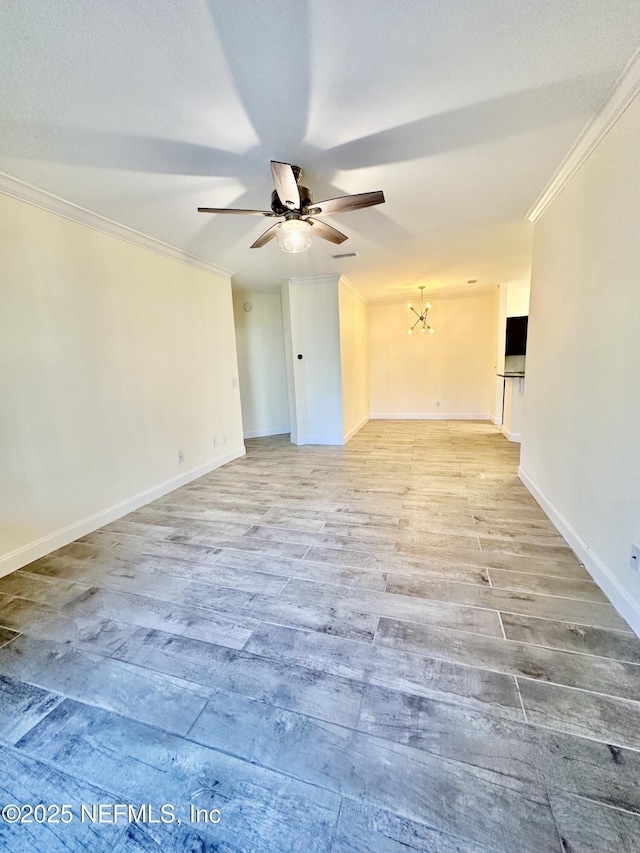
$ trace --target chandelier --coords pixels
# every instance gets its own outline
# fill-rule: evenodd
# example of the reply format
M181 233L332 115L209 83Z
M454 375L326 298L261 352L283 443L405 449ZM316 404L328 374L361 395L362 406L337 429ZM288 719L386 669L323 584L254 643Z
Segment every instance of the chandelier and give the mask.
M413 307L412 303L408 303L408 308L416 315L417 319L408 331L409 335L413 334L415 327L422 324L418 330L422 333L428 332L432 334L434 333L434 329L427 322L428 313L432 306L429 302L424 303L423 300L425 285L419 286L420 294L420 308L419 312Z

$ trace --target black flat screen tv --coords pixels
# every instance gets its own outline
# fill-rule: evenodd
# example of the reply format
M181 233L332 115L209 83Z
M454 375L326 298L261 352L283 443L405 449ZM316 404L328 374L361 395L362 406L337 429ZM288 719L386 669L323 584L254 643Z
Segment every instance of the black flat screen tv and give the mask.
M512 356L525 355L526 351L528 322L528 316L522 316L518 317L508 317L506 323L506 335L505 356Z

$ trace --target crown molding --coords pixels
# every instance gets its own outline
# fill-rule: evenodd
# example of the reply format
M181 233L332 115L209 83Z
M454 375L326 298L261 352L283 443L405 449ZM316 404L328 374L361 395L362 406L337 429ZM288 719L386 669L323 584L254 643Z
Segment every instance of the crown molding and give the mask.
M348 290L361 302L366 306L370 304L367 298L346 276L342 275L339 280L339 284L341 284Z
M526 215L527 219L534 223L538 221L620 118L640 91L640 48L634 54L610 91L606 102L596 115L590 120L564 159L547 186Z
M363 293L357 289L349 279L342 274L332 274L328 275L301 277L290 277L287 283L299 285L311 283L322 284L332 284L341 285L351 292L355 297L365 305L370 305L369 301Z
M69 220L189 266L230 278L233 272L123 225L33 186L0 171L0 193L19 200Z
M479 298L494 294L498 291L498 285L489 285L479 288L474 288L472 292L444 293L438 293L437 291L425 292L424 298L429 301L445 301L458 299ZM374 307L388 305L397 305L402 304L406 305L408 299L417 299L413 291L405 293L403 296L396 296L390 299L369 301L367 305Z
M341 277L341 274L331 274L325 275L299 277L289 277L288 281L294 283L302 284L312 282L321 283L338 283Z

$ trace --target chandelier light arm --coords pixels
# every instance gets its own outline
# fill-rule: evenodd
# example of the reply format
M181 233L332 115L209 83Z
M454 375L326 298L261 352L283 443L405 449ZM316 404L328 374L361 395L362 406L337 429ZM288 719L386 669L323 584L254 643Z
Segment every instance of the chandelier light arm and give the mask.
M414 313L417 318L408 331L408 334L411 335L418 324L422 324L420 330L422 332L434 333L434 329L427 322L428 314L432 306L429 302L424 303L424 294L425 286L423 285L419 287L420 295L420 313L414 308L412 303L408 303L408 308Z

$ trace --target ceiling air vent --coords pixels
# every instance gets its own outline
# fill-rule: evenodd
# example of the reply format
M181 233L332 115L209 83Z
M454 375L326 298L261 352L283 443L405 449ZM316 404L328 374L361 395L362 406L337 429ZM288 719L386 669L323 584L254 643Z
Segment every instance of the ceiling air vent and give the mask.
M332 256L335 259L340 259L344 258L357 257L359 256L358 252L349 252L351 253L336 254Z

